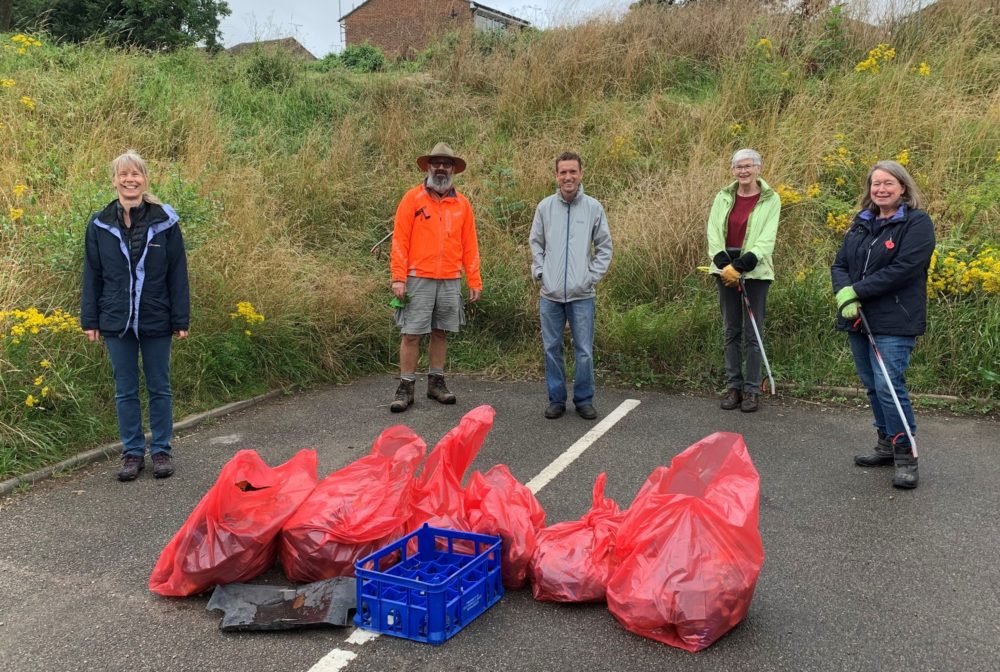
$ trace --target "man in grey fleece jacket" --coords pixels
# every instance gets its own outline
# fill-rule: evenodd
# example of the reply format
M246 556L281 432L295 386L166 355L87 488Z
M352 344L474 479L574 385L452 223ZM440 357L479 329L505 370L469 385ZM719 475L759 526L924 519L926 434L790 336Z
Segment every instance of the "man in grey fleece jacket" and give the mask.
M563 343L564 326L569 323L575 354L573 401L577 414L588 420L596 419L597 413L593 405L594 381L592 356L595 312L595 286L608 270L612 256L612 241L604 209L597 200L585 194L581 182L583 176L582 161L578 154L566 151L556 159L557 192L541 201L536 209L529 240L532 254L532 276L540 285L540 317L549 403L545 411L545 418L554 419L561 417L565 411L567 396Z

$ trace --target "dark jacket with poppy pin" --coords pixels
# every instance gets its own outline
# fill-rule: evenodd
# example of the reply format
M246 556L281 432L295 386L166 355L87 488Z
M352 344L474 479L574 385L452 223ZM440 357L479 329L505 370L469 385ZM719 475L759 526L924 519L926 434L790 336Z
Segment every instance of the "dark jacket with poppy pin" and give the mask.
M857 214L830 268L834 293L845 287L851 285L860 300L862 310L873 334L901 336L918 336L926 331L927 285L928 271L935 244L933 224L926 211L910 208L904 204L889 219L879 219L868 209ZM837 329L854 330L854 323L838 316Z
M122 336L131 329L136 336L161 337L189 329L190 302L186 255L176 212L169 205L144 202L129 211L133 228L145 228L145 237L135 262L131 253L130 242L123 234L119 201L115 200L91 218L86 230L80 324L83 330L99 329L103 335Z

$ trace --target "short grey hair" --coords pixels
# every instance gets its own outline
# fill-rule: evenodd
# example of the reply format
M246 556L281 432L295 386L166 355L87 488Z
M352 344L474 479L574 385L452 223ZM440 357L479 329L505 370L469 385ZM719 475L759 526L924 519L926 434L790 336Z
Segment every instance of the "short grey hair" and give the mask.
M732 157L731 162L731 166L735 166L740 161L751 159L754 166L762 166L762 158L759 152L753 149L747 148L743 148L736 151Z

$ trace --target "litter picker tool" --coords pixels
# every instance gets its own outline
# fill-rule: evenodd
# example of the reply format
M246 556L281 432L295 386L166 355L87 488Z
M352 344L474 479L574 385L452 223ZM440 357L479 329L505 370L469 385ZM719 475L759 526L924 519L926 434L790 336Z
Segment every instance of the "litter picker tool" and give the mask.
M870 344L875 354L876 359L883 375L897 411L910 443L913 458L918 458L916 442L893 385L885 364L877 346L874 338L863 311L859 308L858 313L860 321L863 326L868 338Z
M759 346L763 362L766 370L770 388L770 393L773 397L775 393L775 386L770 366L767 358L762 339L755 316L753 312L747 295L743 276L741 274L739 282L739 290L743 300L758 346Z

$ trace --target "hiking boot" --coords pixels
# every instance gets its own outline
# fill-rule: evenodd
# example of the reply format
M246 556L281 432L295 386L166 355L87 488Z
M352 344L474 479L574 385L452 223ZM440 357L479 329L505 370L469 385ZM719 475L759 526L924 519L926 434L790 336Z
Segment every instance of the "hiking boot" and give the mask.
M395 393L394 399L390 406L391 412L396 413L403 412L414 403L414 393L415 381L401 379L398 387Z
M124 455L122 458L122 465L117 475L118 481L133 481L138 477L139 473L144 467L144 456L140 455Z
M167 478L174 474L174 465L170 453L160 452L152 455L151 458L153 465L153 476L158 479Z
M558 419L565 413L565 404L555 403L550 403L547 407L544 413L545 418L550 419Z
M759 399L760 395L758 393L748 392L743 397L740 406L740 410L745 413L756 412L759 408Z
M857 455L854 457L854 461L857 466L865 467L888 466L894 464L894 459L891 439L882 432L878 430L878 436L877 443L872 453Z
M912 455L912 451L909 445L903 446L895 445L893 454L895 467L895 471L892 481L892 485L897 488L906 489L912 489L917 487L918 481L918 469L917 458Z
M434 399L443 404L456 404L456 396L448 390L443 375L433 374L429 374L428 379L428 383L427 398Z
M589 404L584 404L575 406L576 413L582 418L588 420L595 420L598 416L597 412L593 405Z
M727 391L720 404L720 407L724 410L733 410L740 406L742 399L742 395L739 389L730 388Z

